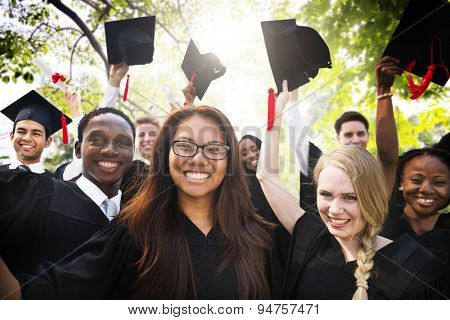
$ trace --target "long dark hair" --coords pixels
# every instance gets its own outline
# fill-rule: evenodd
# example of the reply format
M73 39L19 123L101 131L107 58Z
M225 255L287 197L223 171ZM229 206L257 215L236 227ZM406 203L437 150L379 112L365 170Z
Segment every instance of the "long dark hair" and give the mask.
M238 143L235 134L229 121L224 114L215 108L201 106L199 107L182 109L170 115L162 127L153 152L153 160L148 177L138 194L120 213L119 218L127 227L136 244L142 251L142 255L137 262L138 273L136 298L157 299L177 299L196 298L196 281L187 240L183 227L183 218L177 204L177 189L170 175L169 164L170 143L180 123L195 115L210 119L216 123L224 135L226 144L230 146L230 152L227 161L227 172L221 184L215 192L215 200L212 210L214 214L213 220L223 252L223 260L217 271L219 273L229 266L235 270L237 291L241 299L267 299L271 297L266 274L266 255L271 239L265 228L266 222L255 213L239 156Z

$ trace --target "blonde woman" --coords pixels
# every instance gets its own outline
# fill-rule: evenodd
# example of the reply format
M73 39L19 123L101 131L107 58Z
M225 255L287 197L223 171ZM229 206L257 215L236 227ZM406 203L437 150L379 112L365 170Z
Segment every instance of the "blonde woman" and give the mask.
M315 170L315 178L317 186L317 206L321 217L304 211L281 183L278 176L279 162L279 150L278 146L282 111L288 99L287 84L285 83L276 103L276 118L273 129L267 133L262 149L257 174L264 192L272 208L285 228L292 233L292 237L284 292L285 298L294 299L430 299L448 298L449 286L448 269L430 253L409 236L404 235L394 242L378 235L387 215L388 192L381 165L368 151L356 146L344 146L320 158Z

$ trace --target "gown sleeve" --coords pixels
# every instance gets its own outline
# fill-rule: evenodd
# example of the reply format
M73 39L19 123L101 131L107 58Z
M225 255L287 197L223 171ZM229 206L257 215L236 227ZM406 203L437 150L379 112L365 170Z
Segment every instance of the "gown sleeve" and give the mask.
M395 187L394 190L389 201L388 214L387 218L384 224L380 235L389 239L394 240L396 239L404 233L402 229L402 218L404 207L404 201L401 192Z
M55 264L48 262L43 263L35 270L34 274L20 274L16 275L21 287L23 299L128 299L133 296L136 273L135 263L138 258L138 251L124 226L118 222L113 222L101 229L88 240L63 259Z
M19 231L24 236L24 240L33 238L34 229L24 230L24 226L39 226L40 213L47 210L53 190L53 186L52 179L43 175L19 170L8 170L0 172L0 254L3 258L6 249L13 240L17 240L15 235Z
M320 242L321 238L327 233L326 228L323 223L317 215L306 211L303 216L298 219L294 227L292 234L287 266L286 273L284 294L285 298L292 299L292 295L294 294L298 279L304 266L305 266L314 250Z

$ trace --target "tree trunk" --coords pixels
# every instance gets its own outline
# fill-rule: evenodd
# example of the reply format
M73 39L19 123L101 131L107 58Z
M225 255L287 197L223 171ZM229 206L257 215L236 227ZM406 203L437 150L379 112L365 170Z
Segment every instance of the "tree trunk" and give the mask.
M52 4L59 10L69 17L71 20L75 22L77 26L81 29L88 39L94 49L99 55L103 61L105 66L106 74L107 78L109 78L110 66L105 55L101 46L98 42L89 28L81 18L72 9L68 7L59 0L48 0L48 3Z

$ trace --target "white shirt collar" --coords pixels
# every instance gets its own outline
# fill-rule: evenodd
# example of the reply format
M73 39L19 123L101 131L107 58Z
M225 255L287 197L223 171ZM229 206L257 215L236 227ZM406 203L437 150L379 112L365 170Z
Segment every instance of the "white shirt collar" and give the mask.
M82 159L80 158L74 158L65 168L63 174L63 180L67 181L72 179L78 176L82 173Z
M136 150L134 153L134 157L133 160L139 160L145 163L145 164L150 166L151 164L151 162L149 160L142 156L140 152L138 151L140 150Z
M81 190L92 200L96 203L96 205L100 207L105 214L103 207L101 205L104 200L109 198L95 185L95 184L82 175L79 179L77 179L76 183ZM120 205L122 192L119 190L117 195L109 199L113 201L117 208L117 212L121 211L120 210Z
M43 167L40 162L31 164L24 164L20 162L20 161L16 159L12 159L10 165L9 164L9 169L15 169L19 166L22 165L26 165L30 170L32 172L40 174L44 173L45 171Z

